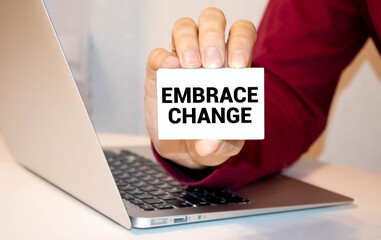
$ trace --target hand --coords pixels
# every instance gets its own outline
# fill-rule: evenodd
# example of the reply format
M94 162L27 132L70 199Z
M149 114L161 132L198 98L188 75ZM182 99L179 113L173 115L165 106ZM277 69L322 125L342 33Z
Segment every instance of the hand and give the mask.
M216 166L221 164L230 157L239 153L244 144L244 140L158 140L157 129L157 114L156 71L160 68L220 68L226 66L234 68L240 68L249 67L251 63L252 51L253 46L256 39L256 31L255 27L251 22L244 20L239 20L234 23L230 29L227 43L225 43L225 34L226 20L222 11L215 8L207 8L200 15L198 21L198 26L191 18L182 18L176 21L173 27L172 34L172 43L176 51L169 52L164 49L156 49L151 52L148 58L145 87L145 117L147 129L156 150L163 157L171 160L183 166L196 169L208 166Z

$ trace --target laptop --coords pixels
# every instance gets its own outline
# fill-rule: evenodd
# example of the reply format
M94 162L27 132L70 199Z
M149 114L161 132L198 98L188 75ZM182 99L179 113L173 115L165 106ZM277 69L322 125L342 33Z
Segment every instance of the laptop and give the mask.
M5 139L14 158L24 167L105 216L126 228L149 228L243 216L338 205L351 203L353 199L282 175L269 177L236 191L225 189L204 189L182 186L170 177L154 162L150 148L110 149L102 149L86 110L56 35L44 4L41 0L0 0L0 132Z

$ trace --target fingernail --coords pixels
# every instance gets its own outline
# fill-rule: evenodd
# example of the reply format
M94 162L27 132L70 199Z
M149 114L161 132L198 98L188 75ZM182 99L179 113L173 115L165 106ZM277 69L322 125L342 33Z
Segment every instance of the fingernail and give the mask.
M220 140L216 140L209 139L205 140L199 140L197 143L196 149L198 155L202 157L208 156L209 155L213 153L217 150L219 146L221 141Z
M222 67L223 65L223 58L221 52L215 47L209 47L208 49L207 47L204 57L204 64L206 68L215 68Z
M189 67L200 65L199 55L195 50L191 49L184 51L181 56L181 60L182 66Z
M174 63L178 61L178 58L174 56L169 56L164 59L165 63L172 64L170 63Z
M230 63L229 67L236 68L243 68L247 66L247 62L246 55L243 51L236 51L234 52L233 52L230 59Z

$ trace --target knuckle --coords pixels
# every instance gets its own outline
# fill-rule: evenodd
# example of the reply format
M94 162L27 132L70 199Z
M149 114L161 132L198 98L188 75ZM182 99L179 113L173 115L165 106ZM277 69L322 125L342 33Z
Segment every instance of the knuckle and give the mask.
M182 47L190 45L193 47L196 45L197 45L197 38L196 34L193 33L188 31L180 31L174 36L176 47L177 48L184 48Z
M232 149L232 153L231 157L232 156L239 154L243 147L245 143L245 141L243 140L234 140L233 144L232 144L234 147L233 151Z
M236 146L234 148L233 146L230 152L230 156L234 156L238 154L239 153L241 149Z
M217 27L213 26L208 27L204 28L205 32L209 34L225 34L225 32L221 29Z
M198 51L198 44L197 39L194 35L186 33L185 33L183 34L182 34L177 37L176 46L176 50L178 54L182 54L181 53L190 49L197 51Z
M214 26L212 26L204 28L202 32L199 33L201 33L211 35L223 35L225 34L223 30L219 28Z
M166 50L162 48L157 48L153 50L149 53L147 65L147 72L148 70L148 69L152 69L156 70L160 64L160 60L161 61L163 56L166 55Z
M236 48L236 47L240 48L244 48L248 46L252 46L254 43L253 38L248 38L248 36L246 35L241 34L237 34L229 40L229 48Z
M191 42L196 41L198 40L194 38L196 37L192 34L190 33L183 33L181 36L181 40L187 43L193 43Z
M223 147L221 150L221 154L227 156L233 156L238 154L241 150L243 146L244 142L245 141L238 141L232 140L224 143Z
M152 60L156 59L158 55L160 55L163 51L165 49L161 48L155 48L157 49L152 50L149 55L149 59Z
M234 145L233 145L229 143L225 144L224 145L222 151L221 149L221 154L224 155L226 155L231 156L234 152L235 148Z

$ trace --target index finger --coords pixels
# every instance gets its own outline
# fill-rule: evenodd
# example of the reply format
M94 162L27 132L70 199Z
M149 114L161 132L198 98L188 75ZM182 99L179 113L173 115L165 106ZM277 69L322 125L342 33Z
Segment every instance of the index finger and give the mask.
M159 48L154 50L149 54L146 70L145 93L146 98L147 97L151 97L156 98L156 71L160 68L179 68L180 66L179 59L173 54L164 49Z
M149 54L146 69L146 75L147 79L157 80L156 79L156 71L160 68L178 68L180 67L179 60L176 55L167 51L167 50L160 48L156 48L158 49L155 49Z

